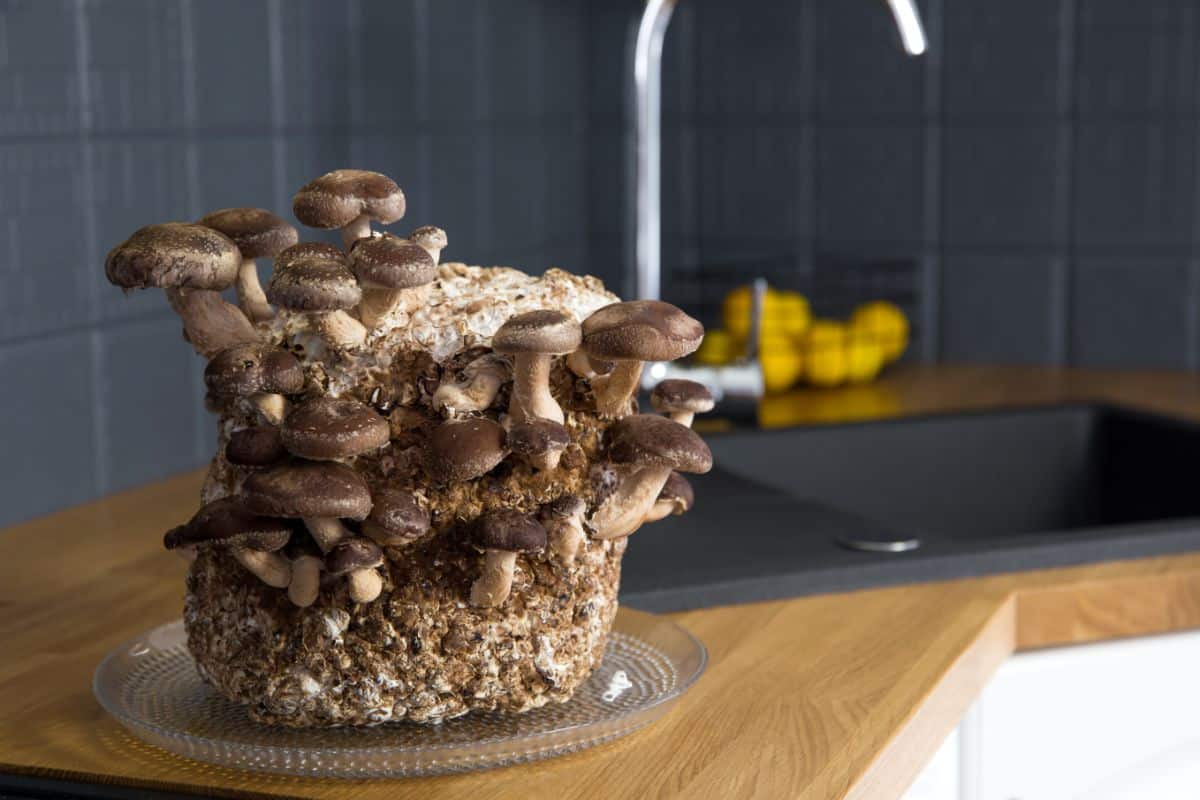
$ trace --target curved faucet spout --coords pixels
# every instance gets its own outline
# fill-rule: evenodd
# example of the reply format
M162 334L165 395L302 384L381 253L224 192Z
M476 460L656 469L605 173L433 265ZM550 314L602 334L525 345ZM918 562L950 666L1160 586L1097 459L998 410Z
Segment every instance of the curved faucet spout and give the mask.
M634 45L633 92L635 131L635 247L636 291L638 299L660 299L661 291L661 68L663 40L673 12L678 0L647 0L640 20ZM926 50L926 39L915 0L885 0L896 22L905 51L916 56Z

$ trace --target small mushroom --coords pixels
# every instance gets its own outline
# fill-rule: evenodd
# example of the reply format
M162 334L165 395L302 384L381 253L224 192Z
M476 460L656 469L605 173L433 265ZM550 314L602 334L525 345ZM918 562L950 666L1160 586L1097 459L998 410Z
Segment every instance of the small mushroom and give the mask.
M361 346L366 337L367 331L360 321L345 313L358 305L362 298L362 291L340 254L335 257L327 255L298 256L286 250L276 259L275 270L269 283L267 293L269 299L278 306L297 312L307 313L324 340L337 349L351 349ZM312 250L308 243L295 246Z
M203 357L210 358L218 352L233 345L258 341L260 337L250 320L236 307L224 301L218 293L235 282L242 259L235 243L219 231L191 223L171 222L143 227L108 253L105 266L108 281L124 289L163 288L170 305L182 319L186 338Z
M703 339L703 326L675 306L661 301L641 300L611 304L596 311L582 323L582 345L590 359L614 361L615 366L609 375L591 379L599 414L608 417L621 416L627 412L629 401L637 391L644 361L671 361L693 352Z
M429 532L431 525L430 513L421 506L417 499L411 492L393 488L388 488L376 493L372 510L362 526L363 533L381 547L403 547L419 539Z
M433 430L428 439L426 450L426 465L431 476L437 483L447 484L475 479L489 472L503 460L506 454L504 429L498 424L486 418L474 418L462 420L447 420Z
M231 208L215 211L201 218L197 223L216 230L233 240L240 252L242 259L236 282L236 290L240 308L253 323L269 321L274 315L260 283L255 259L266 257L272 258L287 247L296 244L298 237L296 229L283 219L267 210L256 208Z
M661 490L655 503L645 517L644 522L652 522L660 520L670 515L681 515L689 511L694 502L694 491L689 482L683 476L676 472L672 472Z
M584 349L578 349L567 356L566 361L568 368L578 377L591 380L599 376L606 375L612 371L614 365L610 362L591 359Z
M350 598L359 603L368 603L377 599L382 590L382 578L377 568L384 563L383 554L379 547L367 539L358 537L343 539L325 555L325 572L332 577L348 576Z
M551 356L569 354L577 349L581 340L581 328L574 318L560 311L540 310L513 316L496 331L491 342L495 352L514 356L513 390L509 413L518 422L536 418L548 419L561 424L565 418L562 410L551 394L549 384Z
M386 225L401 219L407 209L404 194L393 180L377 172L353 169L342 169L326 173L303 186L293 198L293 211L297 219L306 226L322 229L342 229L343 243L347 251L356 240L371 235L370 224L372 219Z
M530 421L513 424L508 431L507 446L513 453L523 458L535 469L546 471L557 467L563 452L570 443L569 433L566 426L548 419L531 419Z
M491 352L470 361L462 370L463 381L456 382L445 378L431 397L431 403L435 409L453 415L485 410L493 403L499 390L509 378L511 368L505 359Z
M305 535L296 535L288 545L285 554L291 564L291 579L287 587L289 599L298 607L304 608L312 605L318 596L320 587L320 575L324 567L324 559L320 551L310 537Z
M448 246L448 239L445 231L435 226L426 225L418 228L410 234L409 240L426 250L436 265L439 261L441 251Z
M613 424L607 431L609 460L623 473L618 487L594 513L590 523L596 539L613 539L630 535L640 526L653 506L673 470L704 474L712 467L712 455L704 441L691 429L665 417L639 414L625 417Z
M185 526L172 532L164 541L168 549L209 546L224 546L244 567L268 585L277 588L285 588L290 580L290 564L277 551L284 547L292 533L292 526L285 520L261 516L248 509L235 497L224 497L209 503L200 509Z
M272 425L281 422L287 411L287 401L284 395L299 393L304 387L304 372L298 360L288 351L265 344L240 344L221 351L205 367L204 378L207 389L218 397L248 398Z
M369 327L377 327L390 315L398 309L410 312L419 307L427 295L427 288L436 276L436 263L427 251L418 245L390 234L357 240L348 252L349 265L364 289L360 312L363 322Z
M344 261L345 255L341 249L331 243L316 241L308 241L294 244L286 248L276 255L274 262L274 269L285 269L295 263L309 259Z
M485 561L481 574L472 585L470 603L477 607L495 607L503 604L510 594L517 553L539 551L547 545L547 530L534 518L509 509L487 512L477 520L473 530L474 544L485 551Z
M714 398L707 387L697 382L684 379L668 379L660 382L652 391L650 397L651 403L655 410L665 414L673 420L683 425L691 427L696 413L706 413L714 408Z
M585 502L577 495L569 494L561 497L542 507L539 513L539 519L547 531L549 547L567 566L573 564L584 541L583 518L586 508Z
M313 460L333 460L355 456L381 448L388 443L390 436L388 421L372 408L352 398L333 398L321 396L309 400L298 406L285 418L281 430L283 446L294 455Z
M279 428L273 425L259 425L238 430L231 433L225 447L225 457L228 462L237 466L254 467L264 467L277 463L287 455L280 435Z
M164 548L178 554L186 563L190 564L195 561L197 554L196 545L186 542L187 530L187 525L180 525L172 528L165 534L163 540Z
M242 486L242 500L247 508L256 513L277 517L302 519L318 546L326 553L339 541L349 535L341 519L364 520L370 512L372 504L369 488L360 474L350 467L340 463L292 461L249 475Z

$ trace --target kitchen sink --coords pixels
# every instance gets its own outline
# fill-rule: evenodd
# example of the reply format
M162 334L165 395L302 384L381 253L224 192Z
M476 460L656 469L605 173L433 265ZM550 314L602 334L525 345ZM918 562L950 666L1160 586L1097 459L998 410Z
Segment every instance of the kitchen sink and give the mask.
M1200 549L1200 493L1194 488L1200 459L1200 424L1107 405L1073 405L916 417L890 421L729 433L708 437L716 466L708 476L688 476L696 489L697 505L690 513L647 526L631 539L623 576L623 598L637 607L662 610L1161 554ZM920 541L918 549L899 553L851 552L835 542L858 539Z

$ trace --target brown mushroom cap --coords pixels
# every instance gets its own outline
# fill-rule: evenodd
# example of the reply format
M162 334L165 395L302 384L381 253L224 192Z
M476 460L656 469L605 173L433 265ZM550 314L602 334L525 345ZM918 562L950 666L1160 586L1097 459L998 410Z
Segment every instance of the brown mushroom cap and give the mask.
M170 222L146 226L135 231L131 236L108 253L105 265L106 276L111 283L126 289L155 287L200 289L219 291L233 285L243 258L235 243L222 233L211 228L191 223Z
M480 516L473 527L473 538L475 545L483 549L503 550L509 552L531 552L543 549L547 543L547 530L534 518L511 509L501 509L488 512Z
M437 427L431 434L427 443L426 462L432 477L441 484L474 479L485 474L502 461L505 455L505 431L500 425L486 418L474 418L463 420L448 420Z
M249 510L237 497L224 497L206 504L183 526L173 529L164 539L164 545L170 550L178 547L210 544L239 547L269 552L280 549L286 544L294 529L294 525L286 520L259 515Z
M638 414L623 417L607 430L609 459L615 463L664 468L700 474L708 472L712 466L712 453L703 440L688 427L662 416Z
M325 570L331 577L339 577L361 569L369 569L383 565L384 560L382 552L378 546L369 540L358 537L342 540L325 555Z
M410 241L386 233L382 235L359 239L351 247L348 257L352 270L359 280L366 284L393 289L406 289L426 285L436 278L437 267L432 257L424 248Z
M305 377L300 363L289 351L268 345L251 343L234 346L221 351L206 366L204 374L205 383L209 391L218 396L247 396L258 393L295 394L303 389Z
M697 382L684 379L668 379L660 382L652 391L650 397L652 406L658 411L665 413L681 411L685 412L702 413L710 411L714 406L714 398L707 387Z
M658 496L658 500L674 503L676 507L675 514L681 514L690 509L694 503L694 491L689 481L679 473L672 471Z
M574 318L562 312L550 310L538 310L516 315L508 319L493 335L492 346L496 352L505 354L532 353L559 355L572 352L579 347L581 340L581 328Z
M324 229L343 228L363 213L385 224L389 224L403 217L406 207L404 194L394 181L381 173L354 169L342 169L327 173L303 186L293 198L293 211L297 219L306 226Z
M324 460L344 458L379 449L389 441L390 430L388 421L372 408L352 398L333 398L321 396L309 400L293 409L284 420L281 431L283 444L291 454L314 460Z
M295 227L270 211L257 208L230 208L212 212L199 219L198 224L217 230L233 240L244 259L255 259L265 257L273 257L286 248L296 244L299 236Z
M421 506L414 495L408 491L392 488L388 488L376 493L371 513L363 524L363 532L377 541L402 543L414 540L424 535L430 530L431 520L429 512Z
M275 256L274 265L275 270L285 269L297 262L310 259L344 261L345 255L339 247L325 242L309 241L295 244L283 250Z
M241 496L246 507L256 513L289 518L316 517L362 520L370 513L372 503L369 488L360 474L350 467L336 462L310 462L297 461L286 463L249 476L244 483Z
M334 258L311 257L288 261L285 267L276 266L266 292L269 301L281 307L296 311L323 312L351 309L361 301L362 291L356 279L340 257Z
M261 467L273 464L283 459L288 454L283 445L279 429L273 425L260 425L234 431L225 445L225 456L227 461L238 466Z
M596 311L583 322L582 329L583 346L590 357L601 359L651 361L670 361L689 354L698 347L703 337L703 325L678 308L665 302L650 300L613 303Z
M577 495L566 494L542 506L539 513L545 518L569 519L581 513L586 507L585 501Z
M436 249L438 250L445 249L448 245L448 238L446 232L437 226L427 225L418 228L413 231L408 238L413 242L424 248Z
M551 452L564 450L570 443L569 433L565 426L552 420L536 418L512 425L507 434L507 447L519 456L537 456Z

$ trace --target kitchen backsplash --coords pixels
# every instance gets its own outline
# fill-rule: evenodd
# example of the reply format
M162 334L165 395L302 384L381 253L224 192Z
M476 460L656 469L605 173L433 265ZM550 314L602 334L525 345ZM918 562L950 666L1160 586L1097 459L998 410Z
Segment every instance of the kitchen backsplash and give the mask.
M411 224L437 223L451 235L447 258L595 272L621 292L630 289L629 145L625 120L626 45L640 5L633 0L120 0L12 0L0 4L0 243L6 279L0 294L1 440L23 465L6 471L0 525L200 465L213 447L211 421L202 408L200 372L159 292L121 296L102 277L102 255L135 228L153 220L190 219L224 205L258 205L284 211L296 186L324 170L350 164L387 171L407 189ZM1145 2L929 0L921 4L932 47L920 60L901 55L890 18L877 0L681 0L666 43L664 174L666 296L709 320L723 291L755 273L796 289L832 283L870 294L881 284L857 280L856 265L905 264L882 289L908 306L919 332L912 356L921 359L1195 368L1200 357L1196 131L1199 9L1179 0Z

